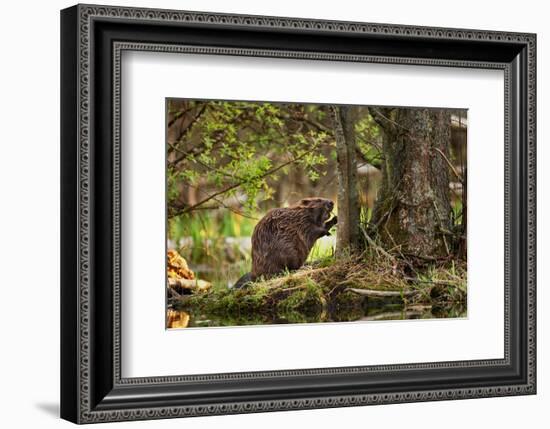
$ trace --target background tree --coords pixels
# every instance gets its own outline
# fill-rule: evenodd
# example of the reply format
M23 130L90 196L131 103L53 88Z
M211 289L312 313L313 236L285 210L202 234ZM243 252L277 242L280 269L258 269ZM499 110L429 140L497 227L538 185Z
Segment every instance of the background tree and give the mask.
M401 252L423 258L434 258L449 255L452 249L450 241L452 224L449 184L449 169L451 165L449 151L451 127L451 119L449 110L437 109L411 109L369 108L372 117L380 127L383 135L383 145L382 180L372 217L371 224L377 232L383 244L388 248L400 247Z
M356 154L357 150L356 131L357 108L353 106L330 106L334 137L336 142L338 185L338 217L337 230L336 253L341 254L357 249L359 242L359 205L357 183L357 169Z

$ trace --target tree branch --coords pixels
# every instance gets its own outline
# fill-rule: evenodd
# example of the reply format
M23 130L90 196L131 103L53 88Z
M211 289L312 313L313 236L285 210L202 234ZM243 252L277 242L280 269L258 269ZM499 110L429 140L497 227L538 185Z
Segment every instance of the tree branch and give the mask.
M168 122L168 128L169 128L174 125L177 120L187 113L193 109L191 108L180 111L176 112L175 111L173 119Z
M400 127L398 123L389 118L392 109L384 109L384 114L381 109L374 107L369 107L368 110L371 115L373 119L378 125L384 129L386 129L389 125L393 128L394 125Z
M385 291L365 289L353 288L346 288L345 291L352 292L359 295L370 297L404 297L411 296L420 292L416 291Z
M463 179L456 170L455 168L445 154L438 148L434 147L433 149L437 151L443 158L446 162L452 171L459 181L463 184Z
M204 204L209 201L214 200L219 196L239 187L244 183L240 182L229 186L217 192L194 204L169 215L169 217L173 217L188 213L194 210L198 207ZM301 155L278 166L267 171L261 175L256 178L261 179L273 174L283 168L289 165L298 161L309 153L316 148L316 147L309 151L305 152Z
M207 104L203 104L197 113L188 125L184 128L180 134L180 136L177 140L176 144L180 143L184 135L187 135L193 126L200 118L204 112L206 108ZM191 154L196 154L200 146L192 149L186 152L178 150L181 154L178 158L171 162L172 165L176 165L180 162L185 159ZM169 143L172 148L175 148L175 145Z

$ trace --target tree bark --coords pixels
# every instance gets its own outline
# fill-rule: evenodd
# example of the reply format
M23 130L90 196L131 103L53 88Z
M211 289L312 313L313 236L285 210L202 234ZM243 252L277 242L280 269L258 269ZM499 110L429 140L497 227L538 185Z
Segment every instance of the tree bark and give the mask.
M356 146L355 137L355 111L353 106L331 106L330 110L336 143L338 188L338 215L336 249L336 255L343 255L357 248L359 241L359 208L357 182Z
M389 248L398 247L402 252L420 257L441 257L449 254L452 249L448 234L451 230L451 211L449 191L449 175L447 161L449 157L450 129L451 124L449 112L442 109L390 109L370 108L370 113L383 130L385 159L382 170L383 176L381 187L374 209L372 221L384 245Z
M458 252L459 257L465 260L467 259L467 210L468 212L467 203L467 195L468 191L467 182L467 168L464 168L463 174L462 191L462 207L461 230L461 235L459 239Z

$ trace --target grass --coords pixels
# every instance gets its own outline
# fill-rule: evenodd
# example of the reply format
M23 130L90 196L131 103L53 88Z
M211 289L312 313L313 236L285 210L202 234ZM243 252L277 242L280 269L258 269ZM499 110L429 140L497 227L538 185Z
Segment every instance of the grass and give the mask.
M251 256L249 252L242 249L239 244L230 245L226 243L226 238L249 238L257 221L226 211L221 216L198 214L190 216L186 219L180 218L171 219L169 227L169 236L179 252L188 262L199 278L211 282L214 289L225 289L243 275L251 270ZM334 255L334 235L318 240L311 251L307 262L318 261L329 261Z
M331 235L332 236L327 236L317 240L310 252L306 262L309 263L315 262L320 263L324 261L330 262L334 256L335 236Z
M248 237L252 235L253 229L257 222L256 218L260 218L261 214L256 214L251 217L246 217L227 210L211 213L207 212L203 213L199 212L184 216L180 216L170 219L169 226L169 236L176 241L184 237L199 237L203 238L222 237Z
M327 255L321 261L293 272L287 272L278 277L258 281L243 289L215 289L205 294L187 296L175 303L174 307L196 314L206 314L217 318L242 319L247 317L282 320L286 323L301 323L298 321L333 321L356 320L364 315L365 306L385 308L392 305L404 309L419 306L433 310L435 317L456 317L464 314L466 303L466 263L461 261L444 261L420 268L411 273L407 262L389 254L381 255L370 249L359 256L348 256L337 259ZM379 298L365 297L350 289L362 289L397 292L397 296Z
M212 323L213 317L221 327L227 320L240 321L234 324L247 324L246 320L280 320L284 323L298 323L302 321L330 321L356 320L365 314L364 307L388 309L393 305L403 309L413 306L426 306L437 317L456 317L465 314L467 284L466 261L447 259L419 267L404 259L403 255L389 253L373 245L360 255L334 258L334 236L324 237L316 242L308 257L306 266L297 271L284 273L278 277L259 281L242 290L232 290L227 287L251 269L250 254L242 251L237 245L233 248L227 246L226 237L250 237L257 221L226 211L216 216L209 214L196 214L186 219L175 219L170 222L169 236L177 244L181 239L187 240L186 244L178 249L189 262L199 278L209 281L214 285L207 294L185 296L179 301L173 301L172 306L200 316ZM400 296L389 298L367 298L349 289L362 289L401 292ZM362 209L361 220L368 220L371 216L371 211ZM459 204L454 207L456 216L460 209ZM208 270L202 272L200 266ZM230 259L228 253L234 254Z
M235 282L238 278L250 270L250 253L246 246L242 247L242 241L246 242L252 234L253 229L258 221L236 214L229 210L202 213L198 212L188 216L181 216L171 219L169 223L168 236L178 252L184 257L198 278L212 283L214 289L224 289Z
M204 264L211 257L222 257L224 249L224 240L229 237L237 238L244 237L250 237L257 221L226 210L215 214L198 212L188 216L180 216L169 220L168 236L188 262L193 265Z

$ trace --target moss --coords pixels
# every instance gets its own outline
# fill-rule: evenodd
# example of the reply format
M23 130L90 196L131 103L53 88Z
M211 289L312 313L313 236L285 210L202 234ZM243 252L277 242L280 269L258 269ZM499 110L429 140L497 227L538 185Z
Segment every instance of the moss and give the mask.
M446 263L440 266L431 266L410 272L407 263L386 254L379 254L371 249L359 257L348 257L308 267L267 280L259 281L243 289L214 289L205 294L185 296L173 303L173 307L197 315L204 316L205 323L211 323L215 320L221 321L216 326L270 323L294 323L357 320L367 315L366 308L389 308L393 305L402 307L406 305L432 305L436 310L435 316L464 314L466 302L466 263ZM348 288L388 291L418 290L417 295L386 298L368 298L352 292Z
M265 308L268 291L265 287L258 286L251 290L214 290L206 294L197 295L193 295L183 298L175 304L175 307L181 309L188 309L192 308L201 311L205 311L214 314L233 314L261 312Z
M293 311L299 308L299 307L305 299L305 295L306 295L305 291L300 290L289 295L285 298L281 299L276 305L277 310L282 312L289 311Z
M303 285L299 286L297 290L289 292L286 297L277 302L276 307L277 312L281 312L286 313L298 311L306 315L313 315L322 313L326 308L327 302L323 288L312 279L306 278Z

